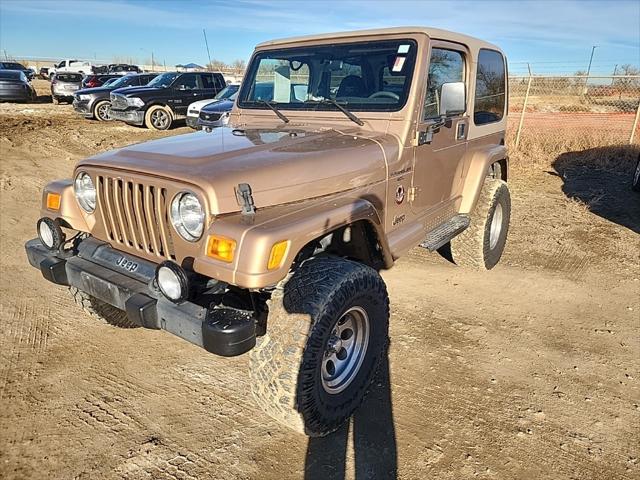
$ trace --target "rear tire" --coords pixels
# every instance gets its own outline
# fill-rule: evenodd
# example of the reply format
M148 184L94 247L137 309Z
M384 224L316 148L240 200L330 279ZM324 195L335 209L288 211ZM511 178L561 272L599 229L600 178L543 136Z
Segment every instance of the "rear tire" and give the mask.
M85 292L81 291L74 287L69 287L70 293L76 304L82 308L84 312L97 319L108 324L122 328L135 328L140 326L130 320L125 312L90 295Z
M386 351L388 343L389 303L385 284L379 274L368 266L340 258L320 257L307 260L292 274L278 285L270 300L266 334L250 353L250 371L253 394L257 402L268 415L290 428L310 436L324 436L338 429L360 405Z
M54 105L59 105L60 102L58 98L54 96L52 96L52 101Z
M103 122L112 120L109 115L110 103L108 100L102 100L98 102L94 107L93 112L94 118L98 120Z
M477 204L471 215L471 222L469 227L450 241L452 259L455 263L462 266L468 266L480 269L492 269L499 261L504 250L509 227L511 208L511 200L507 183L501 180L487 178L483 186Z
M149 129L162 131L167 130L171 127L173 119L172 113L170 109L163 106L157 105L149 108L145 115L145 124Z

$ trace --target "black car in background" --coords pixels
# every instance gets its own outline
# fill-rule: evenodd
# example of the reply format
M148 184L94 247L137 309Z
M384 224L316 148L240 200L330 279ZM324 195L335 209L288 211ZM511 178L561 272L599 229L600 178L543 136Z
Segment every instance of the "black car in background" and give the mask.
M135 87L111 92L110 100L111 104L110 114L112 119L123 121L127 123L140 126L145 125L149 128L159 130L165 130L171 127L173 120L186 117L188 105L196 101L212 98L227 85L221 73L203 72L167 72L158 76L145 87Z
M20 101L24 102L31 101L35 101L37 97L34 89L23 72L18 70L8 70L2 69L0 72L0 101Z
M104 85L100 87L78 90L74 95L73 106L75 111L82 114L87 118L94 118L100 121L106 121L111 120L110 115L110 94L113 90L130 87L145 86L159 74L148 73L150 74L134 74L123 76L118 76L116 80L108 85Z
M23 72L26 77L29 82L35 77L35 72L31 69L26 67L19 63L15 62L10 62L4 61L6 62L0 62L0 70L6 70L19 71Z
M82 88L93 88L102 86L107 80L120 77L120 75L110 74L98 75L92 74L84 77L82 84Z

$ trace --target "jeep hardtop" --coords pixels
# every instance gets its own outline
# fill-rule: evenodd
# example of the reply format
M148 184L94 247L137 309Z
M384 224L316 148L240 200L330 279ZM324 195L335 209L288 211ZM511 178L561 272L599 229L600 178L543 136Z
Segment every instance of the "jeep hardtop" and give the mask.
M254 398L269 415L292 428L316 436L334 431L352 414L362 400L388 345L389 299L379 271L390 268L403 253L416 246L443 253L457 264L489 270L497 264L504 248L511 215L505 130L507 115L506 60L499 47L464 35L417 26L311 36L266 42L255 47L227 127L161 139L100 154L79 162L71 179L54 181L44 188L37 238L26 243L27 258L49 281L69 288L76 302L90 314L111 324L163 329L220 356L248 353Z

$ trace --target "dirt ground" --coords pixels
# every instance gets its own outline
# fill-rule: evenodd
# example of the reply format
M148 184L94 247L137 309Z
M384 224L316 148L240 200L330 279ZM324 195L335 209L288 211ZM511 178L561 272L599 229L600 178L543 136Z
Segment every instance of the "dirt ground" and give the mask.
M262 413L251 400L246 357L218 358L167 333L142 329L124 330L97 323L79 311L63 288L49 284L27 263L22 244L34 236L42 188L49 180L71 176L75 161L97 152L162 135L122 124L103 124L76 117L69 105L54 106L43 102L32 105L0 104L0 478L9 479L344 479L640 479L640 196L629 189L633 152L610 148L543 158L514 160L510 182L513 202L512 224L503 261L491 272L476 272L458 267L417 247L385 274L392 305L390 355L364 404L348 427L326 438L311 441L280 426ZM166 133L172 135L189 133L183 126ZM41 92L46 92L46 82L37 82Z

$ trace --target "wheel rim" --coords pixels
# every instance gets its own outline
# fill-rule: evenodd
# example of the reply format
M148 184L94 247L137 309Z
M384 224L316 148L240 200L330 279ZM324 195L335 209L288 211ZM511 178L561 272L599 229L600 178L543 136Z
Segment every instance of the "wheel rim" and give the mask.
M492 251L495 248L498 242L502 228L503 212L502 205L498 203L495 208L491 222L490 232L489 246Z
M368 315L362 307L352 307L343 314L334 326L325 348L322 363L322 384L325 391L330 394L337 394L347 388L357 375L365 357L368 345L370 328Z
M105 120L109 120L110 119L109 112L109 105L105 104L104 105L100 105L98 108L98 115L101 119Z
M636 185L638 185L640 178L640 160L638 163L635 171L633 184Z
M156 128L161 129L166 128L168 121L168 117L167 113L162 110L157 110L152 113L151 118L152 123Z

